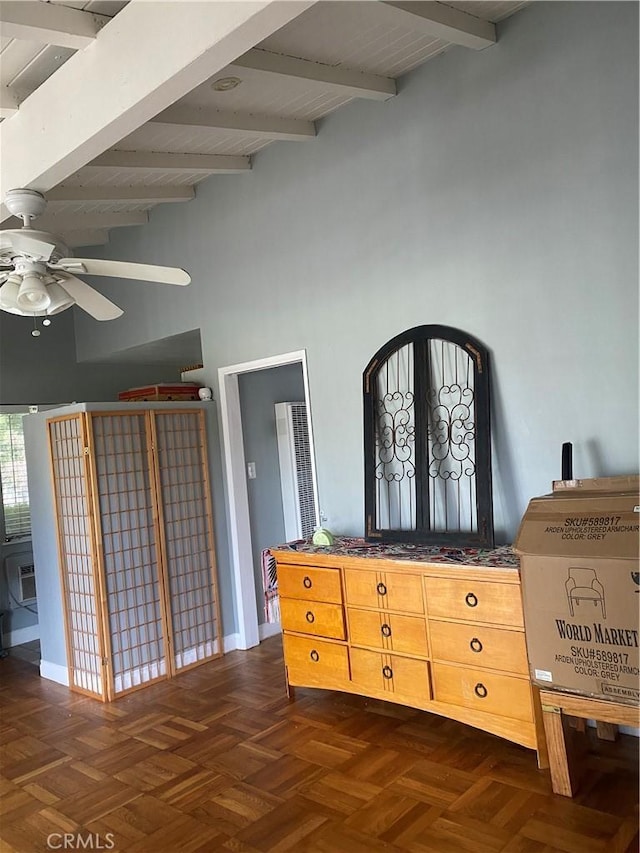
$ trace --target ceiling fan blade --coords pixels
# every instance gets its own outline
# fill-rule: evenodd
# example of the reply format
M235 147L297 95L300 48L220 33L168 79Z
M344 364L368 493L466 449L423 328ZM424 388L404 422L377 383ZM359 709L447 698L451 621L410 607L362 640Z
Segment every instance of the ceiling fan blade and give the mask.
M29 233L29 229L17 230L18 229L3 233L5 238L0 241L0 245L11 247L15 252L39 258L45 261L49 260L51 256L56 248L55 244L39 239Z
M62 258L56 266L70 272L78 271L84 274L131 279L184 286L189 284L191 279L188 273L183 269L171 267L110 260L75 258Z
M115 319L121 316L124 311L89 285L72 275L66 275L60 278L60 284L74 300L77 305L97 320L102 321Z

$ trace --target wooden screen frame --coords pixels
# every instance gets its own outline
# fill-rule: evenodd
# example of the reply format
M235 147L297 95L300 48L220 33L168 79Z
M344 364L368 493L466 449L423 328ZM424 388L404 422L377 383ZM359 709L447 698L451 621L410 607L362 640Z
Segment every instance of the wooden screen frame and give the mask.
M109 700L109 650L105 645L105 614L104 610L105 596L102 571L98 571L93 502L91 491L89 461L88 429L85 413L79 413L47 419L47 430L49 445L50 474L54 499L59 573L63 597L63 617L69 686L72 691L94 698L99 698L104 702ZM59 511L60 492L55 472L52 425L72 420L77 421L79 426L78 432L83 450L83 474L87 507L87 514L86 518L91 549L90 556L94 586L94 604L96 616L98 652L101 658L101 693L94 692L75 684L72 630L70 623L70 600L69 575L66 550L63 544L64 534L62 528L62 521Z
M115 410L95 412L83 412L47 419L50 471L54 500L60 581L63 594L64 626L70 690L107 702L172 677L221 656L223 652L222 623L216 558L208 448L205 413L202 409L148 409L135 407L129 410ZM100 417L127 417L143 415L146 443L146 462L152 498L152 513L156 547L165 674L116 692L112 663L113 659L104 555L102 546L103 528L100 510L93 422ZM159 415L197 415L201 455L205 526L210 566L209 576L215 622L213 634L214 653L177 669L175 663L174 636L171 613L167 549L158 452L156 421ZM82 475L87 507L87 522L97 630L96 641L101 661L101 694L74 684L73 647L70 622L70 605L67 560L63 539L62 520L59 511L59 491L55 472L52 424L74 419L80 425L78 430L83 451Z
M152 439L154 481L156 485L156 503L160 531L158 540L161 548L164 582L166 590L167 624L171 626L170 634L171 644L170 670L172 675L182 673L223 655L222 627L214 533L209 461L205 416L205 412L201 409L197 410L180 408L171 410L157 409L149 410ZM167 564L168 559L164 510L161 489L161 470L158 456L157 419L170 414L175 415L187 414L191 416L197 414L202 460L203 489L205 497L205 517L210 559L210 581L218 636L214 640L214 648L217 639L218 648L209 656L178 668L175 663L175 648L173 623L170 604L170 588Z
M165 588L165 575L164 562L159 543L160 528L158 520L158 496L155 490L153 452L149 414L150 410L135 407L130 410L117 410L93 412L86 412L89 451L88 456L91 481L91 500L95 533L95 544L104 598L104 611L103 629L105 637L105 645L109 648L108 665L108 702L169 678L173 675L170 665L171 659L168 655L171 635L167 612L167 592ZM122 690L116 691L109 619L109 609L103 548L97 545L103 541L103 530L99 502L99 490L97 474L96 453L93 424L95 420L108 417L131 417L136 416L144 418L144 424L146 444L146 462L153 505L152 510L157 553L158 581L160 592L160 607L164 654L165 672L142 683L133 685Z

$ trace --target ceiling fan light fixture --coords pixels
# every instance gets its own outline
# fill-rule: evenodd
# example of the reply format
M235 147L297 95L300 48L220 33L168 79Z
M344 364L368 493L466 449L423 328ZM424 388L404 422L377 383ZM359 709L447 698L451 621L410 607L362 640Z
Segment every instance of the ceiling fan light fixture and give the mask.
M7 278L0 288L0 309L16 314L22 313L18 307L17 303L17 299L22 278L18 275L12 272Z
M50 304L46 310L47 315L50 316L60 313L74 305L75 301L57 281L53 280L46 285L46 290L50 300Z
M192 279L184 269L169 266L88 258L74 258L59 236L49 232L31 228L31 221L43 212L47 201L41 193L28 189L15 189L6 194L6 206L11 213L23 220L23 228L0 230L0 309L22 317L47 318L75 305L98 321L114 320L123 314L122 309L74 273L128 279L181 286L188 285ZM240 82L239 78L225 84L232 87ZM34 337L40 331L34 327Z
M32 271L28 271L23 276L16 301L18 308L27 313L34 314L44 311L49 307L51 301L44 283L40 275Z

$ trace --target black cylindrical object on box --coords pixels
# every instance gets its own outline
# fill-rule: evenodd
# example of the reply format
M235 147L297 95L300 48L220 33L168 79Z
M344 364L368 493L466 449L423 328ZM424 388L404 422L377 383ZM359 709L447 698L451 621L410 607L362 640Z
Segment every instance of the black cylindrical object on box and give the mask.
M562 474L561 479L564 481L573 479L572 443L568 442L562 444Z

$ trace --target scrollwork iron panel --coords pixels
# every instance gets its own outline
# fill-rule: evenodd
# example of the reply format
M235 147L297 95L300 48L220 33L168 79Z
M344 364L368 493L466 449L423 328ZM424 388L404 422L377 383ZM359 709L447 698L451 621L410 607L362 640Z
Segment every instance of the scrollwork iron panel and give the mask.
M395 352L378 373L375 396L375 415L374 419L375 439L376 520L379 528L415 529L416 521L415 477L415 431L413 377L413 352L411 347L403 347Z
M476 434L474 376L472 360L468 353L455 344L441 339L433 339L428 342L430 374L427 395L427 428L430 523L430 530L477 532L477 514L475 504L475 444Z
M410 330L389 341L373 358L364 372L365 456L365 511L366 535L369 539L395 541L401 540L460 545L493 546L490 445L488 356L486 349L476 340L459 330L441 326L422 326Z

